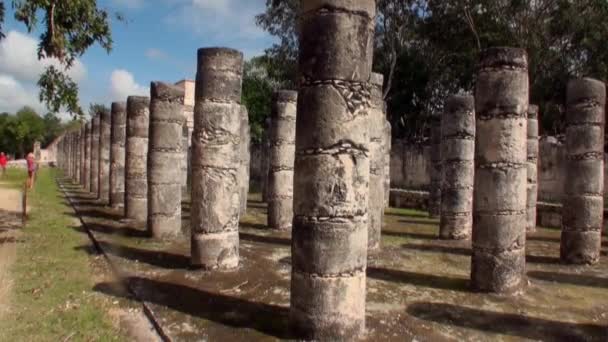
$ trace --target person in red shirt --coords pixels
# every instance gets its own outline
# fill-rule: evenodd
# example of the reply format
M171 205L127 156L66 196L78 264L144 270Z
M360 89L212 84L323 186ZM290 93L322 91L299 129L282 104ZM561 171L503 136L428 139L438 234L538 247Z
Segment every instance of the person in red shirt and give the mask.
M28 174L27 185L28 189L30 189L33 187L36 168L36 164L34 154L30 152L26 157Z
M0 166L2 174L1 176L4 177L5 175L7 162L8 162L7 158L4 152L0 152Z

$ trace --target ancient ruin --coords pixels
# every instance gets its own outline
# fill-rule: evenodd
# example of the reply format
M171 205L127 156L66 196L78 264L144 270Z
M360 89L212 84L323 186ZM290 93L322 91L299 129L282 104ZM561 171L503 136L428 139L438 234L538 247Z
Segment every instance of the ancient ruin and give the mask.
M600 258L603 222L604 198L604 135L606 96L606 88L604 83L594 79L584 78L569 81L567 91L566 128L566 171L565 196L562 211L562 226L560 256L563 262L571 264L596 264Z
M538 130L539 132L538 121L538 114L539 108L535 105L529 105L527 116L527 198L527 206L526 210L527 214L527 221L526 228L527 232L532 232L536 231L537 211L538 185L538 169L537 171L538 163L539 143Z
M85 186L85 178L86 168L85 163L86 155L85 157L86 149L86 123L82 122L79 134L79 168L80 166L79 175L79 182L78 182L81 186ZM38 151L38 152L40 156L40 151Z
M187 123L184 123L182 130L182 151L181 170L182 198L189 198L189 183L190 179L189 174L189 129Z
M91 145L91 150L90 157L91 161L90 170L90 191L98 197L99 187L99 151L100 123L100 114L98 113L93 117L92 122Z
M476 135L473 236L472 243L473 252L471 262L471 285L475 290L499 293L511 293L521 290L525 282L526 202L527 168L527 113L529 94L527 53L523 49L509 48L490 48L482 52L480 57L475 91Z
M85 191L90 191L91 182L90 177L91 173L90 168L91 170L91 156L92 122L90 121L85 124L85 139L84 143L85 147L85 155L83 173L84 171L83 178L83 186Z
M372 87L371 94L371 104L368 110L369 123L368 127L370 140L369 144L370 166L369 193L368 198L369 203L368 214L368 253L376 250L380 248L381 233L385 203L385 193L384 189L385 181L385 168L384 135L386 131L383 107L384 107L382 95L384 77L380 74L372 73L370 82Z
M473 219L473 193L475 164L475 101L472 96L462 95L450 96L445 104L443 116L441 122L441 152L442 160L441 211L439 236L443 239L452 239L456 240L467 239L471 238Z
M181 165L183 161L183 126L185 122L183 101L184 97L184 89L179 87L160 82L152 82L150 88L151 97L149 119L149 137L147 170L148 186L148 213L147 226L148 232L152 237L160 239L173 239L181 235L181 219L182 181L183 175Z
M430 156L431 162L430 177L430 181L428 210L429 216L435 218L440 217L441 211L441 206L442 190L441 186L442 182L442 159L441 128L442 116L438 113L433 113L430 118Z
M198 67L197 71L194 116L194 128L192 140L191 239L191 265L207 269L229 269L237 267L239 262L239 239L238 230L240 211L239 169L242 165L240 155L242 111L240 103L242 87L243 55L238 51L226 48L203 48L198 50Z
M110 157L111 161L110 174L110 206L114 208L123 207L125 198L125 164L126 126L126 102L113 102L111 106L111 152Z
M284 90L273 93L271 116L271 126L268 133L270 146L269 155L268 200L268 211L267 222L269 229L288 230L292 228L293 212L293 192L294 170L297 101L297 92Z
M250 149L251 135L249 121L249 114L246 106L242 105L241 110L240 149L240 160L241 164L239 169L239 173L240 203L240 215L244 215L246 213L249 190L250 176Z
M294 217L292 234L290 324L295 333L303 339L351 339L361 335L365 329L365 317L369 177L370 167L368 124L371 95L371 71L373 55L374 22L376 2L372 0L333 0L324 2L302 1L299 15L300 50L299 55L300 82L298 96L295 169L294 176Z
M147 169L148 141L149 119L149 108L150 100L148 97L136 96L129 96L127 99L127 119L125 156L126 154L125 169L125 218L140 222L145 222L147 218L148 205L147 202L148 196Z
M111 113L107 110L103 110L100 114L100 125L99 148L99 179L98 198L102 201L109 204L110 190L110 160L111 138Z

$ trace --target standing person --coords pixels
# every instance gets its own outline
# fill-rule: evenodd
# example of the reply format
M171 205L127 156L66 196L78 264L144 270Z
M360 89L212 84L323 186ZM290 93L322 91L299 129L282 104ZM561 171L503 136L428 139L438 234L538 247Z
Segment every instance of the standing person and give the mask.
M26 158L27 162L27 168L28 172L27 187L28 189L32 189L34 183L34 179L36 170L36 164L34 154L30 152L27 156Z
M6 170L7 161L8 161L6 156L4 152L0 152L0 162L1 174L2 178L4 178Z

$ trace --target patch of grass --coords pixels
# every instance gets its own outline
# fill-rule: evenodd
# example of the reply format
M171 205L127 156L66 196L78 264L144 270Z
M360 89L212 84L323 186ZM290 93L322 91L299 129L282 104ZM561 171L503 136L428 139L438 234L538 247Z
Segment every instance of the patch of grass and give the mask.
M106 304L99 294L92 291L94 283L89 255L75 248L89 243L87 236L72 228L80 223L65 213L71 210L66 204L59 191L55 180L56 170L44 168L40 170L35 189L30 192L30 204L32 208L28 222L20 237L25 241L17 246L17 259L10 270L13 282L9 313L0 323L0 341L117 341L126 340L118 330L114 328L106 314ZM11 171L6 179L19 186L23 181L21 173Z
M387 215L392 215L410 217L421 218L419 219L427 220L430 222L434 222L438 221L438 219L432 218L429 217L427 212L413 209L399 208L394 208L390 207L392 208L386 208L385 213Z
M15 168L7 168L5 175L3 176L0 175L0 183L7 187L13 188L17 188L22 189L26 180L27 176L27 172L25 169Z

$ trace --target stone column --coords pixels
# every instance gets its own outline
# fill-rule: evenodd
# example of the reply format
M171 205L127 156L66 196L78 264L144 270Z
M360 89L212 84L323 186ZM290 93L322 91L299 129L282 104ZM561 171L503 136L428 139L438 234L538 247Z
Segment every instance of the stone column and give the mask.
M149 108L150 100L148 97L135 96L129 96L127 100L127 125L126 130L127 136L125 152L126 157L125 164L125 218L139 222L145 222L147 218L148 208L147 158L148 152Z
M86 166L85 163L86 155L85 157L86 143L86 123L83 122L81 125L79 142L80 154L80 160L79 167L80 165L79 179L79 183L84 187L86 186L85 179Z
M384 142L383 140L385 158L384 161L384 178L385 176L384 185L384 208L389 208L390 190L390 163L392 144L392 127L389 121L385 119L385 124L384 122L385 129L384 134ZM384 116L386 119L386 110L384 110ZM385 109L387 104L384 104Z
M292 238L292 264L290 321L295 333L304 339L334 340L338 339L353 340L365 331L365 313L369 182L370 175L369 138L368 130L371 95L371 73L375 16L375 0L300 1L300 49L299 58L300 86L298 97L294 186L294 216Z
M98 197L99 187L99 147L100 125L100 115L99 113L94 116L92 120L91 145L90 160L91 158L90 173L90 191Z
M382 224L384 211L384 184L385 180L384 175L385 170L384 165L385 159L383 142L385 133L385 121L384 117L382 92L383 82L383 75L372 72L371 81L372 90L371 93L371 105L369 109L369 121L368 125L370 141L369 143L370 167L368 221L369 219L368 232L368 253L380 249Z
M101 112L100 121L99 164L99 199L105 203L109 204L110 190L110 160L111 138L111 114L109 110L104 110Z
M272 229L285 230L291 229L293 217L293 187L294 175L296 122L297 104L297 91L277 91L273 96L271 116L271 126L268 133L270 150L269 155L268 200L268 227Z
M239 169L241 164L240 155L242 109L240 103L242 88L243 56L239 51L225 48L204 48L198 50L198 67L196 81L194 119L194 130L192 138L192 194L191 214L192 226L191 251L191 265L207 269L229 269L237 267L239 262L239 238L238 231L240 207Z
M187 122L184 122L182 129L182 137L181 135L182 143L182 150L181 171L181 178L180 178L182 186L182 198L189 198L188 193L189 195L189 168L188 164L189 152L189 131Z
M84 142L85 148L85 156L83 172L84 172L83 177L83 181L84 187L86 191L90 191L90 187L91 181L90 177L91 161L91 144L92 126L92 122L87 122L85 126L85 138Z
M72 132L68 132L67 134L66 132L66 157L67 175L70 180L74 179L73 178L73 174L72 161L73 163L72 156Z
M241 164L239 170L240 203L240 214L241 216L246 214L249 190L250 174L250 139L251 141L250 131L248 111L245 105L241 105L241 124L240 135L241 139L240 148L240 156Z
M71 136L70 141L70 149L71 169L72 181L77 183L78 179L78 174L77 169L78 171L77 149L77 135L75 131L72 131L70 135Z
M428 211L430 217L436 218L441 216L441 188L442 168L441 145L441 116L437 113L432 113L430 120L430 158L431 160L430 181Z
M571 264L594 264L599 262L601 246L601 232L603 224L604 192L604 135L606 92L605 84L595 79L585 78L569 81L567 89L566 131L566 172L565 195L563 205L561 243L560 255L563 262Z
M113 102L111 106L111 153L110 157L111 161L110 176L110 206L117 208L124 206L125 193L125 169L126 121L126 102Z
M537 181L538 177L537 169L539 148L539 139L538 134L539 130L538 125L538 114L539 108L535 105L529 105L527 116L528 120L527 133L527 210L527 221L526 228L527 232L536 232L537 205L538 189Z
M475 156L474 211L472 248L471 283L475 290L499 293L514 293L525 285L526 197L527 173L526 157L527 153L527 112L529 95L528 64L526 50L513 48L491 48L481 52L475 93L476 125Z
M158 239L174 239L181 234L181 216L182 184L183 142L182 135L185 122L183 101L185 93L183 88L159 82L152 82L150 89L151 94L149 128L148 163L148 213L147 228L150 235Z
M268 203L268 190L268 186L270 167L270 142L269 135L271 124L271 118L266 118L265 122L265 126L264 135L262 139L261 170L262 173L261 186L262 201Z
M439 238L456 240L467 239L471 238L473 219L472 213L473 207L473 196L475 161L475 101L473 96L457 95L448 98L445 104L441 127L442 182L441 187L441 212Z

